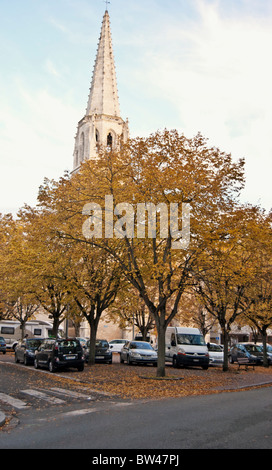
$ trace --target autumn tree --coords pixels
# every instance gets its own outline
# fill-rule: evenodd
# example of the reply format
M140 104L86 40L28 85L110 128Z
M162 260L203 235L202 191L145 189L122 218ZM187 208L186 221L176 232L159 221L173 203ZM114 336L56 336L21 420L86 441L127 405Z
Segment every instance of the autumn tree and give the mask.
M133 340L135 335L135 328L137 328L141 335L143 341L147 341L150 332L154 330L155 326L154 318L153 318L142 299L141 299L137 290L129 283L123 280L121 289L119 289L116 299L111 309L109 309L107 316L109 321L113 321L119 324L119 327L123 329L132 326Z
M206 243L206 248L202 253L194 269L194 277L196 281L195 289L207 311L217 320L222 332L224 347L224 358L223 371L228 370L228 342L232 325L240 319L243 314L247 315L247 311L252 303L252 276L256 266L256 246L252 235L256 221L256 208L241 206L225 214L219 214L218 223L211 231Z
M250 326L258 332L262 339L264 355L264 366L268 367L267 346L267 330L272 327L272 236L272 232L271 228L272 214L266 214L265 211L255 208L254 211L254 221L250 228L250 235L252 243L252 259L251 268L249 273L250 277L250 283L247 290L245 290L243 297L243 304L245 308L245 313L244 317L248 321Z
M71 248L71 259L70 268L67 273L66 282L67 291L72 301L72 305L75 305L82 318L86 319L90 327L90 338L89 359L88 364L91 365L95 363L95 346L98 327L103 313L114 303L120 284L121 274L119 264L113 259L109 259L108 254L96 247L91 248L89 244L74 244Z
M36 300L36 304L40 306L48 313L53 324L52 334L57 337L60 326L66 318L69 307L68 296L65 283L68 270L70 266L70 254L66 244L58 237L54 229L56 222L55 214L49 211L43 211L34 207L26 206L19 211L19 220L24 232L29 248L29 255L25 260L25 265L30 272L35 282L32 287L32 293Z
M26 322L32 318L38 308L33 293L33 289L35 282L32 272L27 261L30 255L30 251L21 222L17 220L14 220L11 215L7 215L0 218L0 236L1 240L0 255L0 279L1 307L5 318L11 318L20 321L22 339L25 334L25 328Z
M182 309L180 308L178 313L175 319L179 324L186 326L193 326L199 329L205 338L206 336L213 328L216 325L217 321L205 308L203 302L199 296L196 296L193 287L194 283L192 278L192 288L187 294L183 296Z
M199 134L190 140L176 131L165 131L153 134L146 138L136 138L123 145L120 152L113 152L110 148L102 149L99 159L86 161L79 172L70 178L66 177L45 187L41 194L48 205L62 217L66 224L63 236L81 243L89 242L91 250L94 245L100 248L119 264L124 276L138 292L155 321L158 337L158 361L157 376L165 376L165 330L177 313L183 295L191 281L192 271L200 253L204 248L207 233L209 233L218 213L228 210L243 185L243 161L233 162L230 155L208 146L207 141Z

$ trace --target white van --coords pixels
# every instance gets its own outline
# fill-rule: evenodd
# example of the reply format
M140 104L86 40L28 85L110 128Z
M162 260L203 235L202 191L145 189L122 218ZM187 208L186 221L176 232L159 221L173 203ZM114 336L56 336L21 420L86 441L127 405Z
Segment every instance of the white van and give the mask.
M20 322L16 320L2 320L0 323L0 336L3 336L6 342L6 348L15 350L15 348L22 335L22 331ZM25 327L25 335L28 335L29 338L48 338L52 337L52 330L53 326L52 323L45 321L31 320L26 322Z
M172 363L174 367L189 366L199 366L206 370L209 368L209 356L208 349L203 336L197 328L177 327L168 327L166 331L166 345L165 360Z

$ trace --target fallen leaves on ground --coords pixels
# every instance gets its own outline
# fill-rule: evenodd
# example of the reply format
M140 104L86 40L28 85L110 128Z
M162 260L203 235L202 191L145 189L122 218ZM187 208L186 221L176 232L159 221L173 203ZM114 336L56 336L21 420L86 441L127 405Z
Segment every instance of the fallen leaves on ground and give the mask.
M192 395L201 395L213 393L218 393L224 390L228 390L239 389L243 387L253 386L260 383L272 381L272 369L267 369L260 367L247 371L243 370L237 371L237 365L231 366L228 372L224 372L218 367L210 368L206 371L201 369L174 369L171 367L167 367L167 374L165 379L157 379L155 368L144 366L129 366L116 363L111 365L103 364L96 364L93 366L86 366L83 372L71 372L71 378L80 380L81 385L95 391L106 393L113 397L114 396L127 399L153 399L178 397Z

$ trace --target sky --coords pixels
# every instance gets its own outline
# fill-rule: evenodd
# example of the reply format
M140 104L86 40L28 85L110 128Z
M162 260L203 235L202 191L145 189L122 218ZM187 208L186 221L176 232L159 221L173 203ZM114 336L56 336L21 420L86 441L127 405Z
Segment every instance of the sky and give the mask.
M122 119L129 118L130 137L146 136L159 129L177 129L189 138L200 132L207 138L210 145L232 154L234 160L245 158L246 186L241 195L241 201L259 205L267 210L271 210L270 186L272 163L272 73L271 49L272 43L272 0L112 0L108 6L110 17L120 105ZM106 3L102 0L0 0L0 213L15 213L26 204L36 206L39 187L46 178L58 180L66 171L72 170L74 141L78 122L85 114L101 25Z

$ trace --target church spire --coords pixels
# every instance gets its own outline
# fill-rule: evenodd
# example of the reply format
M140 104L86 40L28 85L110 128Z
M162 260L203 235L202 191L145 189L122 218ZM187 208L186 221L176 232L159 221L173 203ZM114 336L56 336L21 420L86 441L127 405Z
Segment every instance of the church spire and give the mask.
M106 9L103 19L91 85L85 117L79 121L75 140L73 172L77 170L82 162L89 159L97 158L98 154L99 148L110 146L117 149L120 141L125 142L128 138L129 131L128 126L128 121L124 122L120 115L120 111L117 87L117 83L112 43L110 27L110 22L108 10Z
M120 113L115 66L113 52L111 35L109 14L107 8L106 10L103 19L101 31L93 75L87 107L86 111L86 115L92 115L93 113L111 115L120 117Z

